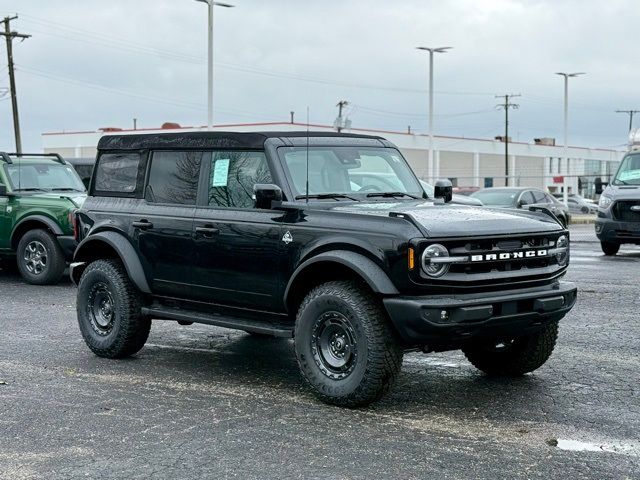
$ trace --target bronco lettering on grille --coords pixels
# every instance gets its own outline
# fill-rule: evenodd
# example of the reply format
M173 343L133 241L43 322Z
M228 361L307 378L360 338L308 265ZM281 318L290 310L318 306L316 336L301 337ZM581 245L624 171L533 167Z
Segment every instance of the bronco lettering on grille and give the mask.
M543 257L548 255L548 249L541 249L539 250L531 250L523 251L507 252L497 253L478 255L471 255L471 262L488 261L508 260L515 259L520 259L538 257Z

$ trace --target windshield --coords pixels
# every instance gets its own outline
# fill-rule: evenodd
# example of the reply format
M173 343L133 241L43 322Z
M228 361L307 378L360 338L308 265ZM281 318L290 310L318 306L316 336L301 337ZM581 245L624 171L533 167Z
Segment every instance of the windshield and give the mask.
M85 192L85 187L73 167L53 162L47 163L25 163L15 162L14 164L5 164L5 171L10 182L13 191L19 191L78 191Z
M623 160L612 182L613 185L640 185L640 154L633 154L631 155L627 155Z
M360 200L369 197L416 197L423 198L423 190L398 150L388 148L344 147L310 147L308 152L309 172L309 196L325 196L329 199L342 198ZM307 147L280 147L278 152L296 197L304 196L306 190L307 164Z
M515 199L520 192L516 190L500 189L492 190L483 190L473 193L471 197L479 199L485 206L510 206L514 204Z

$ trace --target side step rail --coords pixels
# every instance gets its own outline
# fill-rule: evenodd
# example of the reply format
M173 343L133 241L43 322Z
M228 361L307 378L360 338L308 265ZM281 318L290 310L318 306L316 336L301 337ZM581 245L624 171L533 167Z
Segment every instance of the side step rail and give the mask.
M293 325L271 323L250 319L212 314L168 307L158 306L151 307L142 307L142 314L156 320L169 320L198 323L240 330L279 337L293 338Z

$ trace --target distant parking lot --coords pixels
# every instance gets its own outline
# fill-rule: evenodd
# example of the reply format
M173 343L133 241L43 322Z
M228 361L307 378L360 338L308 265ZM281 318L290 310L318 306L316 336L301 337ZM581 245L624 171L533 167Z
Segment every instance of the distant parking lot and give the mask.
M640 248L623 248L617 257L604 257L586 225L571 227L576 237L568 279L579 284L579 302L562 323L557 349L547 364L533 374L517 380L491 380L478 373L459 353L406 355L400 382L383 401L363 410L347 410L320 404L305 388L297 367L291 342L280 339L257 339L243 333L205 326L179 326L172 322L154 322L149 342L141 352L130 360L112 361L93 357L82 341L75 322L75 288L68 281L50 288L25 285L16 274L0 271L0 479L41 478L467 478L638 478L640 472L640 392L637 381L640 368L640 324L637 304Z

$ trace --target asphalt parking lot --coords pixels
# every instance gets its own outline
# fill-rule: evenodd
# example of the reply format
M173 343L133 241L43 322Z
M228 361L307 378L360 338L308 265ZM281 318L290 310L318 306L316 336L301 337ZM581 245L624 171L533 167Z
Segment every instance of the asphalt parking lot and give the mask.
M596 242L574 242L568 279L579 284L579 300L573 311L562 321L559 342L549 362L535 373L517 380L491 380L478 373L458 352L428 355L407 353L402 374L393 392L369 409L347 410L321 404L306 390L296 365L291 342L280 339L257 339L243 333L203 326L179 326L172 322L155 322L147 345L134 359L115 361L96 358L84 345L75 322L75 288L69 282L53 287L28 286L13 273L0 271L0 479L41 478L297 478L640 478L640 375L640 320L638 312L640 248L623 248L616 258L603 257Z

